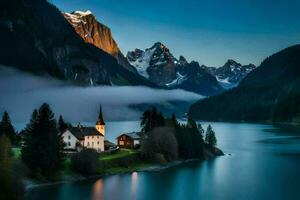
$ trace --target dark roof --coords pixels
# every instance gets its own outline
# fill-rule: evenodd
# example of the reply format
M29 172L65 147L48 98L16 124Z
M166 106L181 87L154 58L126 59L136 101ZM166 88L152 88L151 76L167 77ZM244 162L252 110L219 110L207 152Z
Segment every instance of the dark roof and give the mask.
M125 135L133 139L141 139L141 133L139 132L132 132L128 133L124 133L117 137L118 138L124 135Z
M85 135L86 136L105 136L102 133L98 132L96 128L94 127L71 127L66 130L69 130L76 138L80 139L83 139Z
M98 119L96 123L96 125L105 125L105 123L103 117L102 110L102 106L100 106L100 110Z

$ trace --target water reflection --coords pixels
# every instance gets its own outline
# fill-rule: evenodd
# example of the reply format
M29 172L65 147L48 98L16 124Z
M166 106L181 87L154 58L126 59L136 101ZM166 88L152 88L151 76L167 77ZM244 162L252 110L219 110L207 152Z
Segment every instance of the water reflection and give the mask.
M131 193L130 198L131 200L135 200L137 199L137 195L138 179L138 174L137 172L133 172L131 175Z
M96 181L93 186L93 190L92 193L93 191L92 199L95 200L103 200L103 180L101 179L97 181Z

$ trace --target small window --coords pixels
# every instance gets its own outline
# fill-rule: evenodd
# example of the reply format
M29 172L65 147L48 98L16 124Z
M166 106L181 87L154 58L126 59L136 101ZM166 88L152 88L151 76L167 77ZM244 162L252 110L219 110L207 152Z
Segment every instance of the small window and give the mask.
M68 146L71 146L71 144L72 143L68 142Z
M99 146L99 141L97 143Z
M92 142L92 148L94 146L94 142Z
M71 138L70 134L68 137L69 141Z
M124 141L119 141L120 146L121 145L124 145Z
M89 142L87 142L87 146L89 146Z
M92 140L94 137L95 136L92 136Z

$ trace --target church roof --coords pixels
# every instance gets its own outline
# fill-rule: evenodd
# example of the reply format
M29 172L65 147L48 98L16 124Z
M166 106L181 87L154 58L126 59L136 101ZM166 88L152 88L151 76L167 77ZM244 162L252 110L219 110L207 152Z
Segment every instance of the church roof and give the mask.
M100 110L98 119L96 123L96 125L105 125L105 123L103 117L102 110L102 106L100 106Z
M77 139L81 140L84 139L85 136L103 136L104 138L104 135L98 131L97 130L95 127L71 127L66 130L69 130Z

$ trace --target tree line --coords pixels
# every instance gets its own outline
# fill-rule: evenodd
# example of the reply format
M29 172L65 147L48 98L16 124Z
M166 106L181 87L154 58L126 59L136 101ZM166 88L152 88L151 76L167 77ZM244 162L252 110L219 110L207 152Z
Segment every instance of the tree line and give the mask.
M141 148L142 152L146 157L156 159L154 160L169 161L179 159L200 159L204 158L205 154L205 149L211 150L217 145L217 141L214 130L212 128L210 124L205 132L201 125L196 123L192 118L188 118L187 124L180 124L176 118L177 117L173 114L171 118L164 117L162 113L158 112L154 106L152 109L144 112L142 118L141 117L142 139Z

